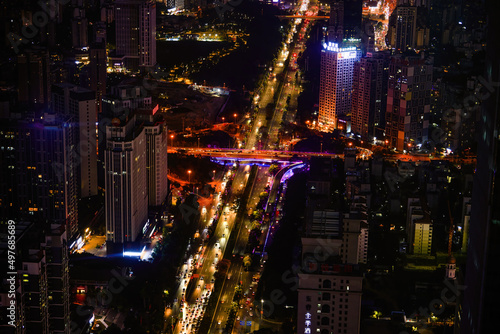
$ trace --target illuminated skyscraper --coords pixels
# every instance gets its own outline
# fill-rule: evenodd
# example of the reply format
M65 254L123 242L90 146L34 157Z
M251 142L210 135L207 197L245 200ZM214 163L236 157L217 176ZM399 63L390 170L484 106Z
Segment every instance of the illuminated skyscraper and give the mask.
M42 120L28 118L18 123L19 143L17 156L18 160L18 190L17 199L20 211L26 217L34 216L34 219L48 225L54 223L66 226L69 238L73 237L78 231L78 199L77 166L78 162L74 154L77 149L77 131L75 124L76 118L72 116L49 114L45 113Z
M118 119L113 119L113 126L106 126L105 175L105 205L107 253L122 253L124 244L135 242L148 218L148 199L146 165L146 135L143 127L136 127L134 115L126 124L120 124Z
M336 43L330 42L324 45L321 56L320 92L319 103L319 117L318 121L320 129L327 131L331 131L338 128L345 131L337 123L339 118L345 116L350 113L351 107L352 88L354 63L360 59L362 52L354 47L341 47Z
M409 6L398 6L396 9L396 14L397 18L396 25L396 36L394 48L399 51L404 51L410 48L415 48L416 46L417 32L416 34L417 20L417 7Z
M103 42L94 44L90 48L89 54L90 66L90 89L96 92L96 104L97 112L99 115L102 111L102 97L106 95L106 82L107 74L106 70L107 64L107 57L105 44Z
M97 117L95 92L85 88L66 83L58 84L52 86L52 110L58 114L66 114L74 116L78 121L77 127L78 131L77 140L78 144L78 148L73 154L78 161L76 163L80 172L78 176L80 187L80 198L88 197L98 195L97 184L97 140L96 127Z
M354 65L353 92L351 114L351 131L360 135L364 138L375 137L381 135L385 122L384 120L386 107L388 70L390 58L388 54L380 52L380 53L369 54Z
M116 34L116 54L120 56L124 56L126 61L126 67L135 68L138 66L149 67L156 65L156 3L149 0L117 0L115 8Z
M421 144L428 140L428 135L430 104L430 96L432 81L432 65L426 64L424 59L420 57L405 57L399 55L392 58L389 69L387 104L385 120L386 124L385 131L389 146L401 151L405 150L412 147L412 145Z

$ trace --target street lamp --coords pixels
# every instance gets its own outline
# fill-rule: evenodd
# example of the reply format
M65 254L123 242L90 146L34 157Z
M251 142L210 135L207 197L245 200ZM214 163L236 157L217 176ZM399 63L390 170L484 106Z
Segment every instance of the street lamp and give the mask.
M193 171L189 170L188 171L188 179L190 184L190 180L191 172Z
M222 117L222 123L224 123L225 119L225 117Z
M264 300L262 298L261 301L261 307L260 314L261 312L260 323L260 327L262 326L263 310L263 304Z
M233 115L235 120L235 124L236 122L237 115L235 112L234 115Z
M174 134L170 135L171 141L171 147L173 147L173 143L174 135L172 135Z

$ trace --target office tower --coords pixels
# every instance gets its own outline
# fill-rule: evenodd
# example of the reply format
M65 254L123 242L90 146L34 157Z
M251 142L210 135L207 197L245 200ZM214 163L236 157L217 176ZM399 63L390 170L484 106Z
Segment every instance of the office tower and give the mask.
M93 44L90 48L89 58L90 64L90 89L96 92L96 108L98 114L102 113L102 99L106 94L107 62L106 46L104 42Z
M472 192L472 202L469 232L469 240L465 278L465 290L461 291L464 297L462 305L461 324L461 333L495 333L498 329L498 314L500 314L500 306L498 302L500 295L500 267L498 263L500 251L500 200L500 175L498 171L500 164L500 107L499 103L500 95L498 85L491 87L500 81L500 42L497 35L500 30L500 21L497 16L500 9L500 1L486 1L486 13L488 13L488 31L486 53L486 69L484 75L484 82L490 85L488 90L484 89L484 96L481 108L481 116L478 125L478 147L477 163Z
M157 113L159 109L159 104L152 106L146 106L135 110L134 114L138 123L140 123L144 126L146 137L146 159L147 181L149 204L150 207L157 207L162 205L168 193L167 180L167 128L162 116Z
M343 28L344 26L343 38L348 40L351 39L357 39L361 38L362 32L362 10L363 0L345 0L344 3L344 21Z
M78 230L78 206L77 161L74 155L77 145L76 141L77 131L74 125L74 120L71 116L50 114L44 113L43 119L30 117L17 122L11 126L18 133L16 153L17 162L15 166L18 184L16 188L15 204L20 217L38 221L43 225L54 223L66 226L68 237L74 236Z
M47 106L50 102L50 64L48 51L41 49L30 49L17 56L18 88L18 99L21 104L32 105L40 105Z
M389 146L401 151L411 148L415 145L422 144L428 139L428 135L430 104L430 94L432 83L432 65L426 64L423 58L398 55L391 59L389 70L387 104L385 120L386 124L385 131Z
M151 67L156 64L156 3L152 1L130 0L117 0L115 8L116 34L116 54L125 57L126 63L126 67L134 69L138 66Z
M147 152L146 162L148 185L148 190L149 206L160 206L165 200L168 192L167 181L167 130L164 123L158 123L153 125L145 125Z
M319 115L318 122L320 130L331 131L335 129L346 130L344 126L337 124L339 117L344 117L351 112L351 104L354 63L360 59L361 52L354 47L339 47L339 44L330 42L324 45L321 56L320 92L319 103Z
M402 52L410 48L415 48L416 46L417 34L416 30L417 24L417 8L410 6L398 6L396 9L396 35L394 48L398 51Z
M345 38L347 40L352 39L357 39L361 38L362 18L362 0L350 0L346 1L340 0L333 0L330 9L330 16L328 28L328 42L337 43L342 43Z
M330 15L328 29L328 42L337 43L342 43L344 36L344 1L340 0L340 1L335 0L331 5L330 11Z
M70 84L63 83L52 86L53 94L52 109L55 113L71 115L78 119L77 129L78 133L76 138L78 150L72 153L77 161L77 167L79 171L78 179L80 186L79 193L82 198L98 195L97 184L97 125L96 96L95 92L87 89Z
M147 1L142 4L140 8L139 18L140 28L140 48L139 52L140 56L140 66L151 67L156 64L156 3L152 1Z
M351 131L360 135L365 139L376 137L381 137L385 123L385 114L387 103L387 89L388 73L390 57L387 53L369 53L358 62L354 64L353 87L351 114Z
M72 44L73 48L82 49L80 48L88 47L88 20L85 16L85 10L81 8L75 8L73 13L73 17L71 21L72 33Z
M143 226L146 222L148 217L148 199L146 166L147 162L147 145L145 132L143 127L135 127L135 114L129 121L122 125L118 119L113 119L113 125L106 127L105 172L105 191L106 238L108 247L108 253L122 252L127 243L132 243L137 239Z

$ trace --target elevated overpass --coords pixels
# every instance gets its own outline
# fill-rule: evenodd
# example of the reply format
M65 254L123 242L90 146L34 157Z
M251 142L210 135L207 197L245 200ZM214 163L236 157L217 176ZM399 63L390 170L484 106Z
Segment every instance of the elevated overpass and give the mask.
M198 156L206 156L214 158L224 161L236 161L234 160L253 162L270 162L274 161L283 162L288 162L294 159L309 159L312 157L327 157L344 159L344 154L340 154L324 152L307 152L291 151L269 150L236 149L232 148L203 148L181 147L168 147L168 153L181 153ZM430 157L429 155L415 154L406 154L394 152L383 156L384 160L395 162L397 161L420 162L428 162L432 160L439 160L448 161L457 165L466 164L476 164L476 157L472 156L461 158L453 156L437 157ZM373 155L371 150L357 146L358 151L357 156L358 159L369 159Z

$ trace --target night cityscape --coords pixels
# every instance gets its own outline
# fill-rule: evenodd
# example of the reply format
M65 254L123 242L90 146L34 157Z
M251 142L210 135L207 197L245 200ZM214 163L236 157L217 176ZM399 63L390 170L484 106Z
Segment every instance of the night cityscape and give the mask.
M484 334L500 333L500 124L500 0L21 0L0 0L0 310L0 333L11 334L217 334Z

